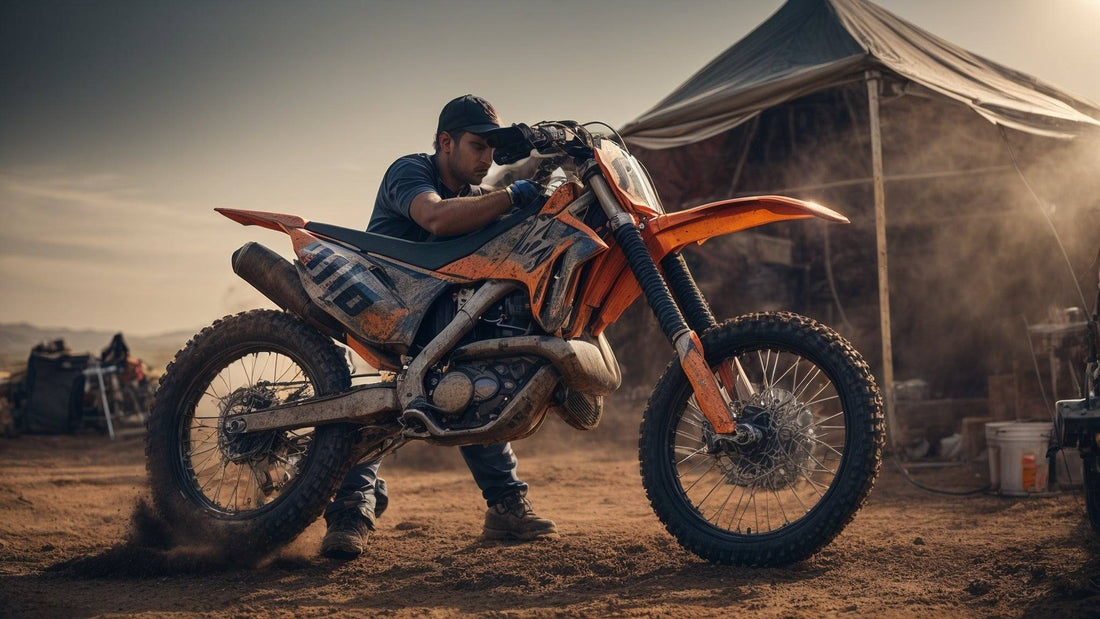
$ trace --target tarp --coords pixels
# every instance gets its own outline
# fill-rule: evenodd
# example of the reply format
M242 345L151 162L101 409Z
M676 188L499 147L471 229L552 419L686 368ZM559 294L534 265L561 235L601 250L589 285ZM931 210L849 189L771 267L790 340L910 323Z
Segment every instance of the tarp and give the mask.
M1100 128L1100 106L970 52L921 29L864 0L789 0L772 17L708 64L657 105L620 130L631 143L650 149L672 148L694 143L732 129L765 109L829 87L864 79L868 70L888 71L969 107L993 123L1029 133L1066 139Z

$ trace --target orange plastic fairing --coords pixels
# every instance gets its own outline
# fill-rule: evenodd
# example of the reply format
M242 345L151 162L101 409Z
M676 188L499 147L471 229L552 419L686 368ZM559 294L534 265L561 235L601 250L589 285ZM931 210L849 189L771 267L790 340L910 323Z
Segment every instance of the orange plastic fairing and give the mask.
M354 351L368 364L375 369L382 370L396 371L401 370L399 366L389 362L366 345L349 335L346 338L346 344Z
M814 203L781 196L756 196L716 202L673 213L660 215L648 221L643 235L656 261L692 243L701 243L710 238L778 221L805 219L816 217L838 223L849 223L848 219L835 211Z
M602 141L599 147L595 151L595 158L604 176L620 203L625 206L629 205L628 212L637 213L645 217L655 216L659 213L651 207L639 192L639 188L632 185L630 176L633 164L627 154L609 141Z
M309 221L295 215L260 211L244 210L224 208L215 208L214 210L232 220L244 225L256 225L276 231L288 233L290 229L303 228Z

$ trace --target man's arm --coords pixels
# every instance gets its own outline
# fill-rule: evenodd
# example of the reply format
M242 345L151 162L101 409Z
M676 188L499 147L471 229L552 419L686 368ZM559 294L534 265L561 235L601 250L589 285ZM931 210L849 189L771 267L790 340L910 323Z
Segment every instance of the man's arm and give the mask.
M507 212L512 207L512 199L509 193L504 189L483 195L443 199L434 191L423 192L414 197L410 205L409 214L415 223L437 237L461 235L481 228Z

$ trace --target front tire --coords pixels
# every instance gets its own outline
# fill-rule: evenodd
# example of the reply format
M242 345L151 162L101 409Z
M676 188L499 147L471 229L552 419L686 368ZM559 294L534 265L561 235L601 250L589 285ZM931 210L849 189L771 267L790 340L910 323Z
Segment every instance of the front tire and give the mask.
M351 386L347 363L331 340L288 313L265 310L254 310L219 320L195 336L176 356L163 375L147 422L146 455L154 504L176 533L226 548L246 562L293 539L320 515L352 462L355 435L354 426L343 424L231 436L224 430L225 416L306 398L337 393Z
M762 438L748 447L715 441L714 433L695 404L692 390L677 360L670 363L652 395L642 421L639 452L643 482L652 506L668 531L688 550L715 563L760 566L780 566L806 559L832 540L862 506L878 473L885 436L881 397L866 362L839 334L810 319L790 313L764 313L741 316L706 332L701 339L709 363L721 382L720 364L739 363L752 387L722 384L741 411L740 418L762 430Z

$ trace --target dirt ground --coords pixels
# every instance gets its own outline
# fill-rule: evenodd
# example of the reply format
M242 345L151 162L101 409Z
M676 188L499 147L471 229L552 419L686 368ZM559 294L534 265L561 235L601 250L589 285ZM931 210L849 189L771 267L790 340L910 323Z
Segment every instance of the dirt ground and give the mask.
M146 489L141 437L111 441L100 435L0 439L0 615L7 616L361 616L729 616L1100 616L1100 542L1085 525L1083 497L1073 493L1015 499L982 495L962 498L925 493L909 485L887 464L867 505L833 543L809 560L785 569L748 569L710 565L681 549L662 527L647 503L629 441L595 431L583 437L552 428L548 438L536 437L515 446L537 510L557 522L561 537L526 545L478 541L484 506L455 449L422 447L400 451L382 470L391 487L391 505L372 540L372 553L353 562L330 561L317 555L324 524L317 521L297 540L261 566L241 570L163 553L157 563L125 550L135 505ZM914 472L923 483L979 486L983 481L965 467ZM579 436L564 448L563 436Z

